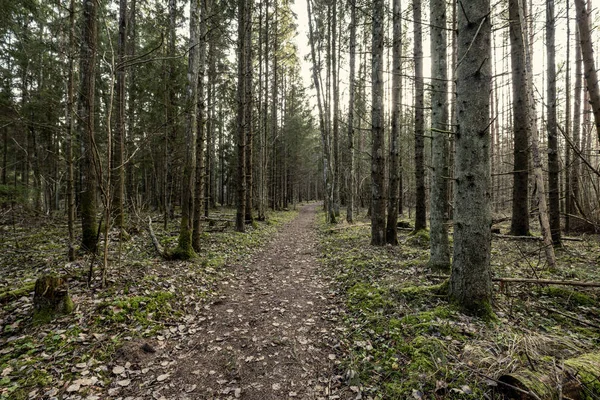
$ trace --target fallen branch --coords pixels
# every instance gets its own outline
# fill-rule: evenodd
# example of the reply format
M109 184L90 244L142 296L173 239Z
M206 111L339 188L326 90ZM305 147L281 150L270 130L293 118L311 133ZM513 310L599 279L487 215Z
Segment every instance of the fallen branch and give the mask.
M558 314L565 317L584 325L600 330L600 325L597 325L586 321L556 309L548 307L542 306L538 307L546 311Z
M495 282L516 283L528 283L544 285L564 285L569 286L592 287L600 287L600 282L591 282L575 281L553 280L541 279L519 278L506 278L496 277L491 280Z
M491 280L494 282L517 283L527 283L543 285L563 285L568 286L591 287L600 287L600 282L567 281L561 280L534 279L530 278L513 278L497 277L493 277ZM447 275L427 275L428 278L433 279L448 279L451 277Z
M153 244L156 250L161 257L166 258L164 250L155 235L152 226L152 222L151 217L149 217L148 228Z
M527 240L542 241L543 239L542 237L538 236L518 236L502 234L493 234L494 237L513 240ZM583 239L579 238L569 237L561 237L561 240L566 241L572 241L583 242Z
M365 226L369 226L371 224L369 223L361 223L359 224L352 224L341 226L342 227L329 228L329 232L332 232L347 229L352 228Z

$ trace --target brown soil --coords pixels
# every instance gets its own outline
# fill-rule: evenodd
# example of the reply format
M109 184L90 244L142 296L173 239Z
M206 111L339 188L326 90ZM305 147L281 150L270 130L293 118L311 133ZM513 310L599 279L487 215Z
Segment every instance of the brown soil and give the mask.
M341 393L341 377L334 374L337 361L335 331L337 308L327 280L319 273L314 222L316 205L302 207L297 218L282 228L265 248L258 252L251 262L232 266L232 279L221 283L221 298L203 308L196 319L183 327L172 327L185 333L166 340L156 346L157 352L141 380L147 382L129 386L127 395L139 398L174 399L294 399L331 399L354 398L346 388L347 397Z

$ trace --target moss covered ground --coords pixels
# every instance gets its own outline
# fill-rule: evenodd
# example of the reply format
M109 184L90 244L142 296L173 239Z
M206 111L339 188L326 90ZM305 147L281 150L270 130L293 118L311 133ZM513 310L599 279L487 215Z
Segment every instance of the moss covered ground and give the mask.
M353 226L341 224L332 230L320 215L320 250L324 273L335 278L336 293L345 311L340 345L343 361L338 372L353 389L372 399L501 398L498 377L532 367L538 373L549 377L555 388L567 372L559 367L578 357L598 352L600 340L600 288L583 288L564 286L541 286L528 284L494 285L493 310L497 318L491 321L485 321L462 314L447 299L447 279L428 268L429 250L428 236L425 231L414 235L406 229L399 232L399 246L370 247L370 228L366 219ZM600 281L600 242L598 236L586 236L583 241L565 242L564 248L557 250L558 270L552 273L547 270L540 242L494 239L492 253L492 276ZM584 391L595 390L588 371L583 383ZM600 392L593 392L593 398L600 398Z
M208 227L203 235L203 249L193 261L165 261L156 254L143 220L129 220L126 228L131 239L118 243L119 231L110 231L108 285L102 289L98 269L102 258L80 254L75 262L67 262L67 230L63 220L21 213L4 213L0 226L0 399L61 398L68 396L72 398L106 398L106 388L112 374L107 366L125 344L141 340L156 344L171 338L180 325L192 319L197 311L217 296L219 282L229 277L227 266L248 259L269 239L280 226L294 218L297 211L270 213L268 220L247 227L247 233L241 234L226 226L215 230ZM32 297L36 278L46 274L54 274L66 278L75 308L73 313L55 318L46 324L34 323ZM177 243L179 223L175 219L164 231L161 223L155 223L154 232L164 247L173 249ZM95 260L95 272L91 287L87 287L87 274L91 261ZM234 211L224 209L219 211L223 216Z

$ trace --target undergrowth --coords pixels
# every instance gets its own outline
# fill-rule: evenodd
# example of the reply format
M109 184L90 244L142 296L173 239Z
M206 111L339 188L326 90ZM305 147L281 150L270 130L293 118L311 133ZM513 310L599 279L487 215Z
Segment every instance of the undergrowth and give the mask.
M205 304L217 294L217 283L230 275L227 266L248 259L283 224L294 218L297 213L292 211L269 214L268 222L255 223L243 234L234 232L232 227L226 227L218 232L203 232L202 237L203 249L192 262L163 261L156 255L145 227L129 224L130 240L117 244L118 232L110 232L108 287L101 288L97 271L91 289L86 286L87 273L91 260L87 255L72 263L66 261L67 235L65 222L51 219L27 219L19 216L0 222L2 240L0 244L0 390L0 399L15 399L42 398L47 392L49 397L64 395L69 382L82 377L81 373L95 367L93 374L102 382L110 382L110 372L101 366L109 362L124 343L139 340L167 340L173 333L173 327L189 321ZM32 294L35 278L48 272L68 278L70 293L76 307L74 313L39 326L32 323ZM177 241L178 221L172 221L167 230L156 229L156 234L165 246ZM104 389L101 384L87 388L85 394L101 394Z
M344 332L341 339L341 349L344 355L340 373L346 380L347 385L373 399L491 398L498 395L502 385L496 382L502 375L514 373L534 365L537 370L552 377L556 376L555 366L580 355L596 351L600 338L600 330L590 326L600 326L598 290L581 290L577 288L527 286L523 285L495 286L493 304L498 320L487 322L460 313L447 299L447 280L428 269L429 247L427 233L399 232L399 246L370 247L370 227L366 225L343 225L331 231L322 213L319 217L320 235L320 249L325 274L336 276L336 289L346 308ZM520 250L503 241L493 242L492 269L495 276L540 276L560 279L567 276L598 280L598 272L590 268L590 258L597 257L588 249L598 245L591 242L570 244L559 254L560 268L557 276L551 276L540 261L542 249L535 249L533 244L519 244Z

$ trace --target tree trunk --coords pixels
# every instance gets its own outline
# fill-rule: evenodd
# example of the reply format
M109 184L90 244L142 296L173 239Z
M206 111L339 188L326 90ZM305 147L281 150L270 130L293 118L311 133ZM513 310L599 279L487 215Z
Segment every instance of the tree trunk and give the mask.
M383 96L383 68L384 20L384 7L383 0L373 0L372 32L372 103L371 122L372 128L371 169L372 210L371 215L371 244L378 246L385 245L385 221L386 204L385 199L385 155L384 117Z
M509 0L510 37L511 45L511 54L513 101L512 111L513 115L514 149L512 206L511 235L525 236L530 234L528 201L529 159L529 140L530 132L528 131L529 111L527 104L525 57L525 52L523 38L523 27L521 23L521 17L522 11L519 7L519 0Z
M124 204L125 190L124 151L125 123L125 116L126 94L125 89L126 69L124 64L127 45L127 0L119 0L118 39L118 61L116 72L117 76L116 81L116 100L117 114L115 134L113 165L111 171L113 175L113 207L114 225L122 231L124 224Z
M327 212L327 216L328 222L332 222L330 208L331 201L330 197L332 184L331 183L330 172L328 167L330 162L329 159L330 155L329 140L325 126L325 115L324 111L318 67L319 63L317 62L315 36L313 30L313 26L311 0L307 0L307 10L309 22L309 38L311 49L311 58L313 66L313 81L317 95L317 102L319 114L319 126L323 151L323 188L325 192L325 208Z
M574 153L579 154L581 150L581 121L582 123L581 107L583 84L581 44L579 38L579 29L577 26L575 36L576 36L575 45L575 79L573 99L573 114L572 139L573 149ZM570 199L575 216L580 213L575 211L580 199L580 186L579 182L580 180L581 166L579 156L574 156L570 172L571 194ZM576 220L574 223L575 226L581 226L580 222Z
M80 199L81 205L82 231L82 248L95 254L97 247L96 199L97 195L96 153L94 133L95 125L95 96L97 25L96 17L97 3L93 0L83 0L83 23L81 57L81 87L79 100L81 109L80 119L82 124L82 131L81 138L82 142L81 177L82 187Z
M559 149L558 149L556 105L557 100L556 91L555 39L555 27L554 0L546 0L546 36L547 58L547 119L548 141L548 176L549 198L549 219L552 241L555 246L559 246L561 241L560 218L560 200L559 177L560 171L558 155Z
M66 147L65 154L67 170L66 206L68 227L68 257L69 261L75 261L74 236L75 206L74 179L73 150L74 126L75 119L74 110L74 100L75 96L74 92L75 80L74 62L75 52L75 9L74 0L70 0L69 7L69 24L68 49L67 94L65 115L66 125Z
M581 46L581 51L583 59L585 79L587 84L587 89L591 106L593 112L598 139L600 142L600 90L598 82L598 74L595 67L592 37L590 25L590 15L591 11L586 7L585 0L575 0L577 16L577 22L579 29L579 38Z
M333 101L333 129L332 133L333 145L333 158L334 162L333 171L333 209L336 217L340 216L340 188L341 178L339 138L339 92L338 65L339 61L336 56L337 48L337 1L329 3L332 10L331 31L331 49L332 71Z
M421 0L413 0L414 45L415 86L415 148L415 182L416 186L415 223L415 231L423 230L427 228L426 219L426 202L425 179L424 156L424 93L423 68L422 18Z
M206 48L207 20L208 14L206 4L206 0L200 0L199 21L198 65L198 86L197 91L198 95L197 108L197 136L195 149L196 153L195 184L194 191L194 218L192 238L192 246L197 253L201 250L201 221L203 213L205 190L204 182L206 169L204 159L204 147L206 128L206 109L205 92Z
M568 138L572 138L571 133L571 75L570 65L571 61L570 52L571 41L570 6L568 0L567 0L566 13L566 19L567 23L566 30L566 59L565 66L566 70L565 79L565 132ZM564 228L565 232L570 232L571 226L570 217L573 211L573 207L571 185L571 177L572 161L577 158L573 153L571 148L572 147L565 143L565 172L564 176L565 188L564 193L565 191L565 224Z
M181 206L181 217L180 230L177 248L173 251L172 256L178 259L189 259L194 257L195 253L192 244L193 221L194 215L194 199L196 156L197 113L198 95L199 47L199 0L190 0L190 27L188 66L188 81L186 91L186 119L185 154L183 174Z
M530 133L530 143L535 182L537 193L537 203L542 236L547 260L550 270L556 269L556 262L550 228L546 198L544 178L538 140L539 135L536 124L535 102L533 92L533 70L532 65L531 48L528 42L527 30L522 31L524 55L526 71L524 86L526 91L525 106L528 110L528 127L527 129ZM518 0L521 26L524 30L526 26L524 15L525 8L523 5L523 0Z
M447 81L446 0L431 0L430 8L431 12L431 44L432 64L431 68L432 84L431 102L432 112L431 122L432 148L432 167L430 213L430 256L429 265L433 268L439 270L450 270L450 254L448 236L446 226L448 218L447 214L448 192L447 178L449 174L447 155L448 151L447 139L449 131L447 101Z
M356 177L356 166L354 140L354 122L355 84L356 36L356 0L349 0L351 18L350 22L349 51L349 95L348 118L348 138L349 160L350 165L349 170L346 219L348 223L354 223L354 217L353 212L355 207Z
M397 227L399 195L399 183L401 171L399 167L400 139L400 119L401 89L401 65L402 43L401 18L401 5L400 0L394 0L393 5L393 10L392 73L392 106L390 147L389 156L389 201L387 207L386 243L393 245L398 245Z
M44 276L37 279L35 284L33 304L34 302L34 311L33 320L37 323L45 323L50 321L54 316L62 314L68 314L72 312L74 308L74 304L69 295L68 285L65 279L53 276Z
M252 222L254 218L253 215L253 93L252 70L253 66L252 53L252 21L253 1L246 4L246 30L244 40L246 41L245 46L244 66L245 70L245 89L244 98L245 114L244 112L246 134L245 161L246 195L245 208L245 221Z
M248 30L248 24L246 8L251 6L246 0L238 0L238 41L237 45L238 51L238 64L237 101L237 172L236 185L237 189L236 204L236 231L241 232L245 232L245 223L246 183L245 172L246 164L245 159L246 149L246 114L247 110L246 105L246 64L245 59L247 55L246 47L247 43L245 36Z
M489 96L491 84L490 47L491 28L489 0L473 0L462 4L457 16L458 36L458 60L456 73L457 79L457 121L455 167L454 252L452 274L450 280L450 296L465 310L471 313L486 316L491 314L491 301L492 289L490 263L491 237L491 219L489 195L490 170L489 151Z

